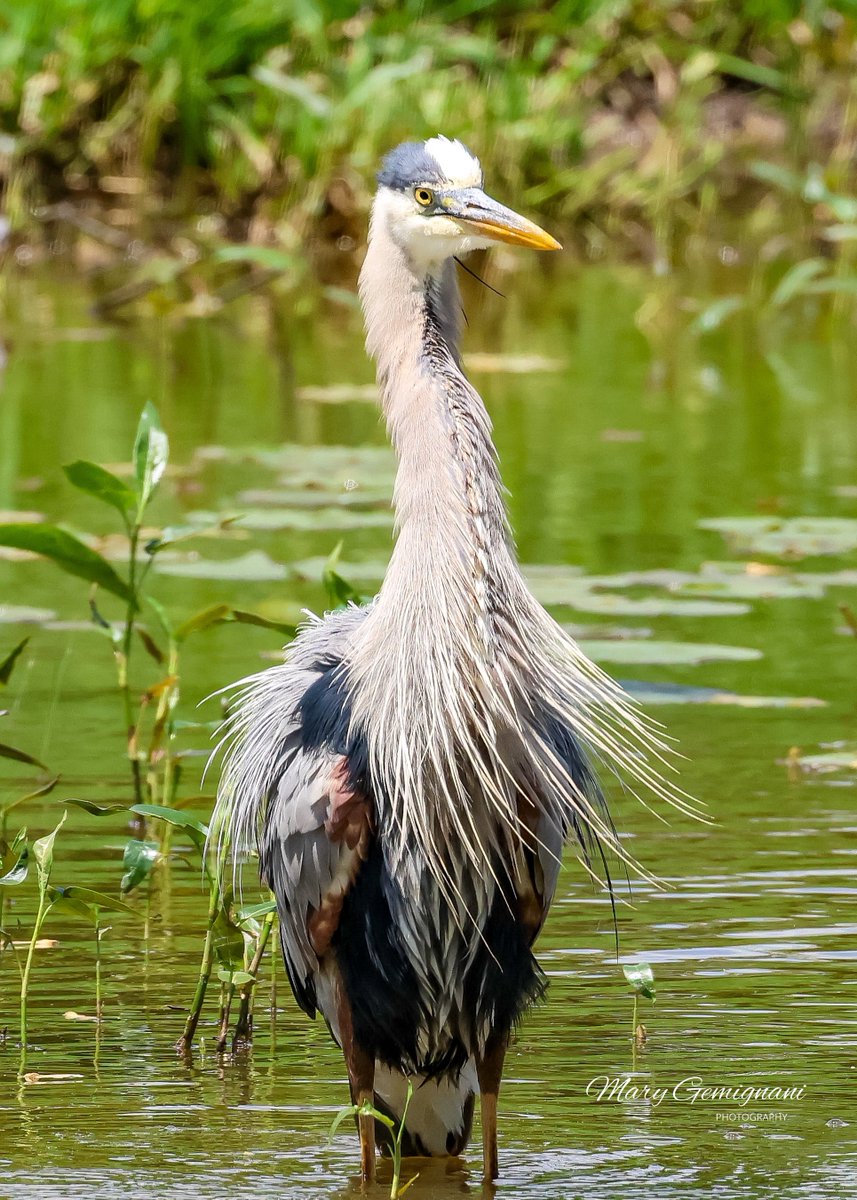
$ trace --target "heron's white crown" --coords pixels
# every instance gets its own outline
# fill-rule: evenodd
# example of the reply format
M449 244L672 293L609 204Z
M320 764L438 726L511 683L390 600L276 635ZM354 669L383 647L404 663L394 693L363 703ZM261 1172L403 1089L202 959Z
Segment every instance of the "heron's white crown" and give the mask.
M379 176L380 185L374 201L370 233L382 225L394 242L407 252L409 259L419 273L433 273L449 258L491 245L491 239L481 235L450 215L440 212L427 213L415 198L414 190L422 185L440 193L470 188L482 188L483 176L479 160L459 141L438 135L420 143L405 143L386 157L384 169Z
M442 175L449 186L458 188L471 187L481 187L483 179L482 169L479 160L458 140L449 139L442 135L438 135L424 142L425 151L435 160Z

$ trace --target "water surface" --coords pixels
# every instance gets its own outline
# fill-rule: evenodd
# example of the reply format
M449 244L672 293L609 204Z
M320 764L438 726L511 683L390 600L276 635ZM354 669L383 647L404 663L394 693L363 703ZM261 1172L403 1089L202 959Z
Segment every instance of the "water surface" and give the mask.
M708 282L654 279L634 267L541 270L526 264L503 284L508 300L467 291L471 351L542 359L539 363L475 360L473 374L493 417L520 555L552 602L553 612L585 638L608 642L619 634L756 650L757 656L693 665L626 663L609 668L661 703L656 711L683 750L682 784L709 804L715 824L659 823L628 797L616 796L616 818L632 849L668 886L638 882L618 914L620 958L653 964L658 1001L641 1009L649 1041L633 1052L630 998L619 967L610 908L571 859L538 952L551 981L549 1001L526 1021L510 1054L502 1099L500 1196L546 1199L651 1192L661 1197L818 1197L857 1194L855 774L788 771L786 754L855 740L857 644L841 632L837 603L855 601L854 551L791 559L740 549L699 521L737 515L857 517L857 417L853 342L819 313L773 319L743 315L706 338L688 334L688 311L707 294ZM0 1143L0 1194L10 1197L344 1197L358 1194L356 1140L348 1132L327 1143L330 1119L346 1098L343 1065L324 1028L296 1011L279 968L273 1016L270 962L262 986L253 1052L232 1058L213 1054L215 1008L210 1004L192 1064L173 1053L195 977L206 910L197 868L176 863L156 881L149 935L119 915L104 942L106 1016L102 1028L63 1015L94 1012L92 946L82 927L56 917L45 931L59 943L36 957L27 1068L39 1081L17 1082L17 973L8 953L0 965ZM195 510L253 511L322 470L335 500L366 498L352 527L255 530L193 545L191 562L263 552L284 565L326 556L341 538L346 562L382 564L390 546L384 433L372 402L306 398L302 389L371 384L356 310L329 297L255 297L204 321L170 310L108 325L92 318L86 283L57 273L7 276L2 295L7 362L0 401L0 510L35 510L80 529L110 532L109 518L65 483L60 466L80 456L113 465L126 459L140 407L153 399L171 436L174 470L152 517L172 522ZM16 811L35 837L54 827L64 796L128 797L108 645L87 629L87 587L42 563L0 561L0 605L51 610L56 622L38 625L4 702L3 739L24 746L63 774L54 796ZM174 613L223 599L283 616L325 605L315 565L300 578L274 582L161 574L157 594ZM211 691L260 667L281 639L244 626L215 630L190 644L184 668L186 716ZM98 820L73 809L58 843L55 879L117 891L127 827L121 817ZM790 571L756 599L724 591L690 612L663 603L695 596L687 579L628 581L626 573L666 569L721 580L750 560ZM423 1165L411 1197L480 1196L478 1138L463 1163ZM747 1103L689 1098L697 1086L802 1088L799 1099ZM263 453L282 445L379 447L378 455L328 458L292 452L275 471ZM6 925L25 937L33 915L33 886L9 895ZM616 579L587 595L548 565ZM2 803L28 787L25 770L2 765ZM736 695L824 701L746 707ZM23 634L16 621L0 624L0 653ZM199 793L199 759L190 759L183 792ZM629 1084L663 1091L660 1101L632 1096Z

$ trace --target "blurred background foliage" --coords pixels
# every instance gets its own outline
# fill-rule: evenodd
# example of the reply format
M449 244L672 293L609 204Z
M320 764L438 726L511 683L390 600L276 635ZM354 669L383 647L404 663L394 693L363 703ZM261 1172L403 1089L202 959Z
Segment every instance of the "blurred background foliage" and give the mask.
M814 0L561 0L557 3L487 3L483 0L358 4L335 0L9 0L0 14L0 164L5 216L13 233L30 241L79 239L81 229L110 250L127 249L126 237L167 239L175 231L295 251L309 240L347 255L359 247L374 168L381 153L400 140L442 132L461 137L486 158L493 189L556 223L582 252L597 256L616 244L649 260L668 259L674 240L735 218L764 255L777 255L777 236L822 246L831 257L849 253L857 237L854 165L857 136L857 2Z

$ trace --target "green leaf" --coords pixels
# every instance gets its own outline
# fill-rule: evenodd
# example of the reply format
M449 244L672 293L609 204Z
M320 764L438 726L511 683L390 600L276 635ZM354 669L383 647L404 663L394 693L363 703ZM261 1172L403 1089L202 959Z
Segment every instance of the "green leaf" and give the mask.
M351 603L361 603L364 597L346 580L336 571L340 560L343 544L341 540L331 553L323 569L322 582L327 592L332 608L341 607Z
M100 806L90 801L80 798L73 797L63 799L63 803L70 804L94 816L103 816L122 811L128 811L128 805L123 803L112 803L104 806Z
M10 846L5 849L0 859L0 886L14 886L22 884L27 878L29 866L29 848L25 829L20 831Z
M717 299L702 309L690 326L690 333L699 334L712 332L719 328L727 318L744 307L746 303L745 297L737 295L731 295Z
M140 418L136 435L133 456L134 469L137 488L137 516L139 520L160 480L166 467L169 453L169 444L167 436L161 426L157 410L150 401L144 408Z
M231 972L239 968L243 961L245 941L243 932L231 919L225 908L221 907L214 925L213 949L217 961Z
M277 248L245 244L223 246L214 252L214 261L223 262L236 262L256 264L271 269L283 271L292 269L295 264L295 256Z
M260 614L233 608L229 604L221 603L199 611L180 625L175 631L174 636L176 641L181 643L193 633L204 631L218 625L233 623L247 624L274 630L292 638L296 632L296 627L290 624L269 619Z
M62 817L54 830L33 843L33 852L36 862L39 881L40 891L44 891L48 885L53 865L53 857L55 838L66 821L68 813L64 812Z
M47 770L44 764L32 756L24 752L6 744L0 743L0 757L35 766L43 770Z
M18 658L30 640L28 636L22 640L0 663L0 684L8 685L13 669Z
M130 811L142 816L164 821L187 832L194 844L202 851L209 833L209 828L199 820L177 809L159 805L142 803L131 806Z
M77 885L51 887L49 892L52 902L61 904L90 920L91 924L96 924L100 910L131 914L141 920L141 913L123 901L101 892Z
M125 871L120 883L120 891L125 895L139 885L151 872L160 855L158 843L136 839L132 839L126 844L123 855L123 864Z
M175 640L180 643L193 633L201 631L222 623L228 619L231 610L229 605L225 603L219 603L202 610L193 615L176 628L174 634Z
M63 468L67 478L78 489L116 509L127 523L136 508L137 499L134 493L124 482L111 472L95 463L83 460L77 460Z
M36 524L0 524L0 545L32 551L49 559L62 569L99 586L129 603L132 598L128 586L104 558L69 532L57 526L42 523Z
M217 972L217 976L220 981L228 985L236 987L240 987L246 984L254 982L254 976L250 973L244 970L231 971L228 967L220 967Z
M623 973L627 981L637 993L653 1001L655 1000L655 985L653 972L651 966L645 962L623 965Z
M164 633L168 639L174 639L174 627L171 619L165 607L158 601L150 596L146 597L148 603L156 615Z
M160 648L146 629L136 623L134 627L143 645L149 654L157 664L162 665L166 659Z
M273 912L277 911L277 902L273 898L259 904L238 909L236 913L239 924L248 921L255 921Z
M0 809L0 813L5 818L8 813L15 808L33 799L42 797L50 793L55 787L60 778L57 774L47 781L24 795L19 797L12 801L4 807Z
M330 1127L329 1136L331 1140L339 1128L348 1118L352 1118L357 1116L359 1111L357 1106L352 1104L339 1110Z
M252 625L273 630L289 637L295 637L297 630L296 626L286 622L282 622L267 618L260 614L244 610L233 609L231 613L231 620L237 623Z
M793 299L807 290L807 285L821 273L827 269L827 263L821 258L810 258L802 261L790 268L782 278L771 296L771 304L778 308L783 307Z

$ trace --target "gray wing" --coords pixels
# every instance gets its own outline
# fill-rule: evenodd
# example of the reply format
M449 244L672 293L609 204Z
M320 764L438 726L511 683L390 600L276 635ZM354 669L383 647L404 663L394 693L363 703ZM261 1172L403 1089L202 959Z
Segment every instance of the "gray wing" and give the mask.
M227 751L214 825L229 842L236 856L257 845L262 875L277 897L284 956L295 997L312 1017L316 1008L315 974L335 932L345 895L367 850L371 815L369 806L351 782L351 767L341 745L348 699L341 667L349 645L369 609L351 606L306 626L288 649L286 661L244 681L226 730Z
M314 1018L317 1007L315 979L337 929L344 900L368 852L371 830L370 803L352 785L347 758L328 749L311 750L304 747L301 729L295 729L284 749L284 769L274 795L270 798L259 843L261 874L277 898L282 946L291 985L300 1007Z

